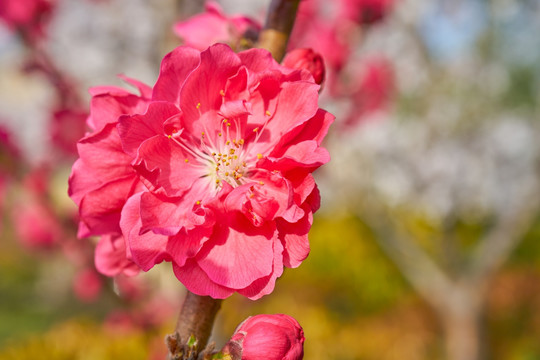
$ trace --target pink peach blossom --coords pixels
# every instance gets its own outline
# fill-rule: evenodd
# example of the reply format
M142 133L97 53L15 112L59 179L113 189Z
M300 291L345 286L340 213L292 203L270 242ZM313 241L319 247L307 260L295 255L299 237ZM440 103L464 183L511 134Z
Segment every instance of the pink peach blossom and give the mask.
M312 222L312 215L319 207L319 193L311 173L329 160L329 154L320 145L333 119L332 115L318 108L318 86L307 71L289 69L277 64L266 50L253 49L236 54L227 45L217 44L202 52L189 47L179 47L165 57L147 109L118 117L78 142L81 159L74 166L70 185L72 197L81 207L81 220L87 232L104 234L117 231L119 209L122 213L118 223L128 246L128 257L144 271L163 261L171 261L177 278L193 293L225 299L235 291L254 300L273 291L276 278L283 273L283 266L297 267L309 254L308 232ZM90 199L92 206L85 212L85 201L93 191L99 193Z
M303 330L297 321L290 316L283 314L279 314L269 315L263 314L250 317L240 324L231 338L222 351L223 354L231 354L235 359L250 360L257 360L261 359L272 360L298 360L303 359L303 344L305 340Z
M174 24L173 29L176 35L180 37L183 41L184 45L190 46L202 51L212 44L220 42L228 44L233 47L238 47L240 41L243 37L255 41L261 29L261 25L255 20L245 16L239 15L228 17L223 11L219 4L213 1L208 1L205 5L205 12L194 16L184 21L180 21Z

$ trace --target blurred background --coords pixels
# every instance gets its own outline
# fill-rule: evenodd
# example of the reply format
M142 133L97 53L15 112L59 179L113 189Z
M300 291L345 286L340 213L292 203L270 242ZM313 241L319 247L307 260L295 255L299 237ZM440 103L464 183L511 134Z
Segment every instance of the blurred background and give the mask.
M496 360L540 360L540 96L540 3L536 0L303 0L290 47L312 47L324 56L327 73L319 105L338 116L325 143L333 160L316 173L323 201L310 234L311 256L297 269L288 269L278 281L274 293L254 302L236 295L224 301L213 336L220 348L243 318L259 313L286 313L296 318L305 329L305 359ZM160 59L177 45L196 41L181 29L198 13L233 28L234 19L243 14L262 24L269 1L223 0L205 7L203 1L175 0L0 0L0 328L0 359L164 359L164 336L173 329L184 291L166 263L139 277L105 278L93 266L94 239L76 239L77 209L67 195L67 179L76 156L75 142L84 135L89 103L88 87L102 85L125 86L116 75L123 74L152 85L157 77ZM239 36L233 31L225 38L211 39L238 46Z

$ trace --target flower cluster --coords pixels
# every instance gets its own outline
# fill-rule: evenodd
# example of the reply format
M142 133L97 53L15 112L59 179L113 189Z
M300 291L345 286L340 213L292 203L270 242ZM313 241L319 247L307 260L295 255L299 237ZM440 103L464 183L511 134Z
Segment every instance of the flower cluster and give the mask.
M271 292L284 267L297 267L309 254L308 232L320 200L312 172L330 159L321 143L334 117L318 107L318 86L308 71L286 68L275 62L267 51L257 48L235 54L227 45L217 44L201 52L190 47L179 47L164 57L158 80L153 88L129 79L141 91L139 96L117 88L101 87L92 90L91 113L87 123L93 131L77 143L80 157L74 165L70 179L70 195L80 208L79 236L102 235L97 256L107 257L96 261L104 273L132 272L134 263L145 272L162 261L171 261L175 275L192 293L225 299L235 291L254 300Z

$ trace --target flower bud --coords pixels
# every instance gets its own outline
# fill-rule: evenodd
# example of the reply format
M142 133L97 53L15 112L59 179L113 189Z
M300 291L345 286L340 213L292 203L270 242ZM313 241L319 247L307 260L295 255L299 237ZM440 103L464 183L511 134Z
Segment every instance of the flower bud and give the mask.
M282 65L290 68L297 69L305 69L309 71L312 75L316 83L320 85L322 84L325 78L325 68L324 61L321 55L311 49L295 49L288 52L283 60Z
M284 314L280 314L268 315L267 314L250 317L240 324L232 337L222 350L223 355L228 355L231 359L252 360L258 360L262 359L271 360L296 360L303 359L303 352L304 334L302 329L298 322L293 318Z

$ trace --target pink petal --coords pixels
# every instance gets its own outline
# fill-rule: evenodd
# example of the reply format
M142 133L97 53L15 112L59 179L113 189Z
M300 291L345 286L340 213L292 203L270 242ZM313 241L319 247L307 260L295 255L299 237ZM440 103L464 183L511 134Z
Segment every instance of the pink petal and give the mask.
M100 187L85 194L81 200L79 206L79 211L81 219L93 235L101 235L113 232L120 232L119 226L120 214L125 203L133 192L138 180L130 175L130 177L121 178L107 183Z
M170 260L167 250L167 243L168 237L163 235L158 235L151 232L140 235L141 226L140 211L140 200L142 193L138 193L129 198L122 211L120 222L120 226L124 237L129 248L133 262L137 264L142 270L146 271L150 270L153 266L165 260Z
M199 65L200 59L200 52L190 47L178 47L166 55L162 61L160 70L160 74L155 85L154 84L152 99L159 101L167 101L177 105L180 103L180 92L186 79L195 68Z
M128 276L135 276L140 270L137 265L130 260L126 258L126 245L122 236L105 235L100 238L95 250L95 265L97 270L104 275L112 277L121 274Z
M198 264L206 273L210 279L218 284L229 288L240 289L250 285L253 281L271 274L274 260L273 244L277 238L277 232L273 224L269 223L256 228L237 212L237 215L231 214L227 217L228 223L216 226L213 236L197 257Z
M93 90L94 95L91 100L90 109L90 115L88 119L88 125L95 130L99 130L108 123L115 123L121 115L139 113L143 113L148 105L148 100L132 94L123 89L119 88L107 87L108 88L96 89Z
M212 226L201 226L190 230L182 229L177 235L170 237L167 246L167 250L171 257L173 262L177 266L184 266L187 260L196 256L204 244L212 234L213 228Z
M227 81L224 92L225 95L224 98L226 101L240 99L247 99L249 96L248 87L248 71L246 67L242 65L238 70L238 71L235 75L230 77Z
M259 219L266 220L272 220L277 216L281 216L289 207L293 205L293 190L288 181L279 175L268 172L260 171L250 178L251 182L245 184L234 189L228 196L225 201L225 207L229 210L236 210L241 212L256 225L261 224Z
M98 188L111 181L131 176L136 178L136 174L133 170L130 164L132 158L124 153L122 149L120 140L114 124L107 124L101 131L86 137L79 141L77 145L80 157L73 166L72 172L69 181L69 195L77 204L87 192Z
M258 279L242 290L238 290L238 293L251 299L252 300L256 300L260 298L265 295L272 293L275 287L275 283L277 279L283 274L283 245L279 242L274 242L273 251L274 249L274 257L273 268L272 272L269 276L262 278Z
M215 122L215 118L210 118L208 123L200 119L201 115L211 110L218 111L222 103L222 99L227 81L231 77L236 75L241 64L237 54L232 51L227 45L221 44L215 44L199 54L201 61L199 66L193 71L186 81L181 91L181 102L180 107L184 113L185 119L185 125L190 133L198 135L205 131L206 128L211 129L219 126L219 122Z
M82 239L86 238L92 235L91 231L90 230L86 224L82 221L79 221L78 225L77 238Z
M318 109L317 113L309 120L293 128L282 137L272 153L272 156L277 156L285 151L290 144L293 144L308 140L315 140L319 146L327 133L330 126L335 119L333 115L321 109Z
M152 88L149 86L135 79L129 77L119 73L118 77L138 89L142 98L150 99L152 95Z
M211 226L213 221L213 213L207 209L202 207L201 200L205 195L205 189L200 187L195 187L195 190L187 191L181 198L169 198L146 192L141 196L141 208L142 232L152 230L153 232L169 236L177 234L181 228L192 229L197 226Z
M321 147L319 147L315 141L304 141L290 146L280 158L270 157L263 159L261 167L262 166L269 169L278 169L283 172L291 170L298 167L308 168L312 171L317 168L326 163L331 159L327 150Z
M279 64L275 61L271 55L267 50L259 48L253 48L238 53L238 55L241 60L243 65L245 65L250 72L255 73L262 72L271 69L279 67Z
M180 267L173 263L173 270L176 276L188 290L198 295L205 296L209 296L216 299L223 299L229 297L235 290L220 285L213 282L197 263L195 260L191 259L186 262L184 266Z
M202 14L196 15L185 21L178 22L173 26L173 30L177 36L184 40L184 44L195 48L202 51L212 44L219 42L228 42L230 37L228 19L222 14L221 10L217 4L213 4L210 8L207 4L207 12Z
M255 153L265 153L279 142L284 135L291 129L306 122L316 114L318 107L318 85L307 82L298 82L290 83L286 82L281 84L280 88L279 97L276 102L276 108L268 113L260 107L261 102L254 102L252 111L255 117L258 116L262 129L264 123L264 132L268 141L260 141L249 148L249 151ZM269 94L261 93L263 102L269 101L267 99L273 96Z
M316 186L315 179L311 173L305 173L298 171L292 171L286 174L287 179L291 182L295 192L295 199L296 203L300 205L304 203L307 197L311 194L313 190Z
M276 220L277 228L279 232L279 236L284 248L283 257L284 265L290 268L297 268L301 263L309 254L310 248L308 238L308 233L311 227L313 220L313 216L311 211L306 211L303 219L296 223L292 223L279 219Z
M231 119L237 118L243 116L251 115L251 104L243 100L235 100L233 101L228 101L223 103L220 108L219 115L223 116L224 118Z
M135 157L138 149L142 142L156 135L164 135L163 125L166 120L180 113L177 107L172 104L163 102L154 102L149 105L145 114L141 115L124 116L120 117L117 127L122 143L123 148L125 152Z
M192 153L188 152L177 144L174 138L169 139L165 136L155 136L142 143L138 151L138 157L134 163L134 167L141 176L148 180L148 186L150 190L157 192L163 192L169 196L179 196L191 188L194 183L203 175L203 171ZM187 145L193 148L195 146ZM184 142L181 138L179 141Z

